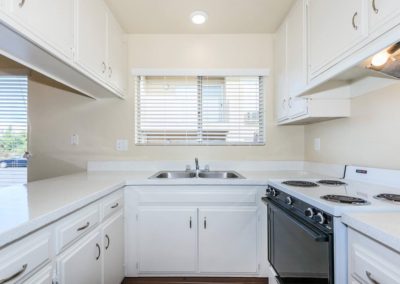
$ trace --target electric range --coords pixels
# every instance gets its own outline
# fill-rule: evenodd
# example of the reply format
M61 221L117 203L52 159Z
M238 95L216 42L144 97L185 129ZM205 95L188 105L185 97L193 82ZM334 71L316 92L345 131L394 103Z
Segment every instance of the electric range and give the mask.
M270 181L264 200L268 206L268 258L277 275L277 281L284 284L291 283L317 283L340 284L347 283L347 228L341 221L341 216L345 213L355 211L400 211L400 171L385 170L350 166L345 168L344 179L274 179Z

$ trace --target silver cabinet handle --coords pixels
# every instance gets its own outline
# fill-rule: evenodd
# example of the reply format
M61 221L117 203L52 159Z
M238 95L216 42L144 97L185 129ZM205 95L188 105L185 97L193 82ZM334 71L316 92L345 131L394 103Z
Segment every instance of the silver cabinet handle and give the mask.
M352 18L352 24L354 29L357 30L358 30L358 27L355 21L358 16L358 12L355 12Z
M379 10L376 5L376 0L372 0L372 6L373 10L375 13L376 14L380 13L379 12Z
M109 78L111 78L113 73L113 71L111 67L107 68L109 69Z
M371 273L368 271L366 271L366 275L370 281L374 284L380 284L380 282L376 281L373 277Z
M14 274L4 279L0 280L0 284L3 284L8 282L18 277L23 274L26 270L28 266L28 264L24 264L20 270Z
M107 241L107 245L105 247L106 251L110 246L110 239L108 235L106 233L105 237Z
M90 222L87 222L84 226L77 228L77 231L81 231L86 229L90 226Z
M292 99L294 98L290 97L288 101L289 108L292 108Z
M101 250L100 245L96 243L96 246L98 250L98 257L97 255L96 260L100 260L99 259L101 255Z
M287 98L283 99L282 104L283 108L286 108L286 99Z
M21 9L25 4L26 0L21 0L21 1L18 5ZM1 284L1 281L0 283Z
M203 226L204 224L204 229L207 229L207 221L206 217L204 217L204 221Z
M190 229L192 229L192 217L190 217L189 226Z
M104 74L106 71L107 67L105 63L106 62L102 62L102 66L103 68L102 73Z
M112 208L110 209L114 209L118 207L119 205L118 201L117 203L110 207Z

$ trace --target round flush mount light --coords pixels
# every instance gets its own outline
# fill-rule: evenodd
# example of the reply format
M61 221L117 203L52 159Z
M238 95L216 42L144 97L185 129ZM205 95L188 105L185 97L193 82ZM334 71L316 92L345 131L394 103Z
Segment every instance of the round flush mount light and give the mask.
M208 17L207 13L206 13L202 11L195 11L190 15L191 21L195 24L199 25L203 24L207 21Z

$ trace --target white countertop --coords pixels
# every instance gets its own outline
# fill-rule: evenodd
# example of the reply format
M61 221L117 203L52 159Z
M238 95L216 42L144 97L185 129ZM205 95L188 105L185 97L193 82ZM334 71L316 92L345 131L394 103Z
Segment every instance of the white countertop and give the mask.
M372 213L349 213L343 215L342 220L345 224L354 229L391 248L399 252L400 252L400 212L376 212Z
M90 172L38 181L19 186L0 188L0 248L7 244L32 232L101 198L126 185L267 185L269 178L300 178L317 177L318 175L301 171L238 171L247 179L229 180L207 179L195 179L153 180L147 179L156 172L134 171L128 172Z

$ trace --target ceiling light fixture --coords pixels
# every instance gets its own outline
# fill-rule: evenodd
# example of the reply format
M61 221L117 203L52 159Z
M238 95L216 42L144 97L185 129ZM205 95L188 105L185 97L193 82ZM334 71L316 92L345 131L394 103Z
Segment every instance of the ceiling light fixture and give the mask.
M206 13L202 11L196 11L192 13L190 17L193 23L199 25L203 24L207 21L208 17L207 13Z

